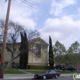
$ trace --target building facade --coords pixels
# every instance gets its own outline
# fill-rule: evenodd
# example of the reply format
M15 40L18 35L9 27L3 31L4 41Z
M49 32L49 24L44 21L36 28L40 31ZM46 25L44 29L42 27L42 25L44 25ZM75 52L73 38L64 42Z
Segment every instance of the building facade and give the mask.
M47 43L42 39L39 37L37 38L33 38L35 39L30 40L28 45L29 47L28 60L28 65L48 65L48 43ZM5 52L5 62L9 62L11 59L11 55L12 57L11 53L11 51L10 53L7 49ZM17 56L19 53L20 43L19 43L15 45L15 51L14 56ZM13 47L12 46L14 45L10 44L7 44L7 48L8 46L11 50ZM15 63L19 63L19 57L14 60ZM0 48L0 50L1 50L1 49Z

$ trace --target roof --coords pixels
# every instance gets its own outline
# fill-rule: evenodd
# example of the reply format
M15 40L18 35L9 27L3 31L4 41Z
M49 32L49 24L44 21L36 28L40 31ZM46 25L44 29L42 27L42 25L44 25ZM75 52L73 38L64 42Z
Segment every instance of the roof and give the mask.
M38 37L30 40L29 39L30 42L38 39L40 40L47 45L50 45L46 42L42 39L43 38Z
M34 41L38 39L40 40L48 46L50 45L41 38L39 37L35 38L34 38L28 41L30 42ZM14 43L6 43L6 45L12 45ZM18 42L15 44L19 44L18 45L22 42ZM0 43L1 47L2 45L2 43Z

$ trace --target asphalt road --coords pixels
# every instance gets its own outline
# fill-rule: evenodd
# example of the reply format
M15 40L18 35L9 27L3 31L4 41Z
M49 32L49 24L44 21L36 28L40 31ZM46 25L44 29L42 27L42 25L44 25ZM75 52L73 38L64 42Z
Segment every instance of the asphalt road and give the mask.
M74 80L72 76L68 76L70 77L66 76L64 77L60 77L56 79L55 78L51 79L46 79L49 80ZM22 79L25 80L37 80L35 79ZM36 79L39 80L43 80L41 79ZM79 80L80 80L80 79L79 78Z
M11 75L8 75L4 76L9 79L0 79L0 80L43 80L41 79L34 79L32 74L32 77L31 74L29 75L24 75L20 78L21 75L17 75L18 78L19 76L19 79L15 77L17 76L13 75L12 76L14 78L10 79L8 77ZM49 80L74 80L73 77L72 73L71 75L69 74L70 75L67 74L65 75L63 75L59 77L56 79L55 78L51 79L46 79ZM80 80L80 79L76 79L76 80ZM26 77L27 77L27 78L26 79ZM28 77L29 77L29 78L28 79ZM16 78L17 79L15 79L15 78Z
M55 78L51 79L46 79L49 80L74 80L72 75L68 76L61 76L56 79ZM29 78L25 79L27 78L24 79L23 78L19 79L0 79L1 80L43 80L41 79L37 79ZM76 80L80 80L80 79L76 79Z

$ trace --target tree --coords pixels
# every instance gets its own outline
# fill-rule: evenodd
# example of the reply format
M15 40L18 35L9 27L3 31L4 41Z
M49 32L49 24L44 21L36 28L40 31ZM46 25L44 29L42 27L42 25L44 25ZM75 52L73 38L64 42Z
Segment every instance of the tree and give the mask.
M19 35L20 37L20 32L23 32L24 30L23 26L17 22L16 23L12 21L9 21L9 25L7 38L7 42L12 44L12 49L8 47L7 46L7 50L11 52L11 58L10 62L15 56L14 55L16 51L16 45L18 41ZM10 65L13 66L13 64Z
M58 41L56 41L55 45L53 47L53 51L55 55L55 56L60 55L64 55L66 53L66 49L64 45Z
M10 63L9 61L7 68L10 64L12 67L12 61L15 56L14 56L16 49L16 45L15 44L17 43L18 37L21 31L22 33L24 30L23 26L16 22L16 23L12 21L9 21L9 24L7 38L7 43L13 44L12 45L12 49L7 46L6 45L6 49L10 52L11 52L11 58ZM2 42L4 29L5 25L4 27L5 24L5 21L4 20L0 20L0 30L1 28L0 41L1 43L0 44L2 47Z
M78 61L79 61L78 57L79 55L79 59L80 58L79 54L71 54L67 53L64 57L65 60L65 64L69 66L73 66L77 65Z
M55 63L58 64L65 64L65 61L64 56L66 55L57 55L55 58Z
M80 53L80 44L76 41L73 43L72 43L68 50L68 53L71 54L75 54L78 53L76 54Z
M74 65L74 66L78 64L79 64L80 58L80 44L76 41L73 43L72 43L68 50L66 55L65 56L65 57L67 64ZM66 57L67 57L67 58L66 59Z
M53 50L55 61L56 64L61 64L65 63L64 56L66 53L66 49L64 45L58 41L56 41L54 47L53 45Z
M40 36L40 34L38 30L35 30L30 29L26 30L27 32L27 36L29 41L30 40L39 36Z
M12 49L7 46L6 48L10 53L11 51L11 59L8 64L7 67L7 68L12 66L13 61L18 57L19 57L21 53L20 53L16 56L14 56L14 55L16 51L16 45L20 37L20 32L24 32L25 31L26 32L27 30L28 38L30 39L36 37L40 35L38 31L36 30L30 30L32 29L26 30L28 29L24 30L24 26L20 24L17 22L9 21L9 24L7 38L7 43L9 43L13 45L12 48ZM0 42L1 44L0 45L2 46L2 41L3 37L4 27L5 23L4 25L5 21L4 20L0 20ZM33 34L34 34L34 35L33 36Z
M4 20L0 20L0 43L1 43L3 39L4 29L5 25L5 21Z
M26 69L28 64L28 41L27 37L26 32L22 33L21 34L21 39L20 52L21 53L20 56L20 63L19 61L20 65L21 70L22 69Z
M49 65L54 68L54 59L53 50L51 37L49 35Z

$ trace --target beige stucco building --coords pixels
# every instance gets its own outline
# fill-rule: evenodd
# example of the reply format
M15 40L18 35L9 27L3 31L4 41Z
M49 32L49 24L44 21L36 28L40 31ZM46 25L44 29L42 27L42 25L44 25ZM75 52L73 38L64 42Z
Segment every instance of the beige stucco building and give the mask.
M42 39L39 37L37 38L33 38L35 39L30 40L28 46L29 44L29 50L30 48L29 52L28 59L28 65L48 65L48 43L47 43ZM7 50L6 49L5 56L5 62L9 62L11 58L11 53ZM20 43L16 44L15 52L16 51L14 55L15 56L16 56L20 53L19 52ZM19 57L14 60L15 63L19 63ZM13 45L11 44L7 44L7 47L12 48Z

